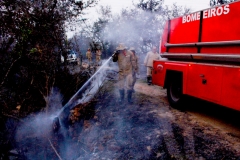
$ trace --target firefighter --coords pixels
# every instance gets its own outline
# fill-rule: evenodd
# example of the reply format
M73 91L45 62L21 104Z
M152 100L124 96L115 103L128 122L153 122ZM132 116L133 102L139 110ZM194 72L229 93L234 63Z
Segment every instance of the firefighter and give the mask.
M153 46L151 51L148 52L144 60L144 64L147 68L147 81L148 85L151 85L152 81L152 74L153 64L153 60L159 60L160 58L160 56L158 52L157 53L157 49L156 46Z
M134 90L134 86L136 82L137 77L136 76L138 73L139 75L139 68L138 61L138 57L137 57L135 52L135 48L131 47L129 50L133 53L133 60L135 65L136 65L133 69L132 76L133 74L133 78L132 91L135 92Z
M99 48L96 52L96 60L97 66L101 65L99 64L101 60L101 55L102 53L100 49Z
M133 91L132 88L133 82L133 78L132 73L134 66L136 66L134 61L133 58L133 53L127 50L127 48L121 43L116 49L116 50L112 56L113 58L113 62L118 62L119 72L118 86L119 88L120 98L119 102L120 104L124 101L125 91L125 84L126 82L127 95L127 99L130 104L133 103L132 99L132 95Z
M92 58L92 54L90 49L89 47L86 53L86 56L88 60L89 66L91 64Z

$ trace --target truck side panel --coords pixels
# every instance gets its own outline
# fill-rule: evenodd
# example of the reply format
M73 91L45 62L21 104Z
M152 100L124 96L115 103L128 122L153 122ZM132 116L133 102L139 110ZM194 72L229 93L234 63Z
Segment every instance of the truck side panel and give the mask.
M240 55L240 41L236 44L226 45L206 45L204 44L200 45L196 43L226 42L230 42L239 41L240 34L239 12L240 5L240 1L239 1L207 9L202 11L196 12L180 17L173 19L167 22L165 26L161 46L161 52L163 53L167 52L168 53L196 53L219 54L236 54ZM183 44L179 46L175 44ZM187 45L191 43L193 45ZM168 45L166 48L166 43Z
M240 68L239 66L237 67L225 67L223 70L223 76L222 93L222 97L221 95L222 101L222 105L227 106L233 109L238 110L240 111Z
M204 17L202 25L202 36L201 38L203 42L225 41L230 41L239 40L240 36L240 32L239 13L240 4L239 2L235 2L228 5L224 5L210 9L204 11L203 14ZM229 53L240 54L240 47L238 46L219 46L215 47L202 47L201 49L201 53Z
M199 28L200 24L199 26L200 21L195 21L191 23L186 23L182 24L182 17L174 19L170 22L171 27L169 35L169 41L168 43L174 44L179 43L183 43L198 42ZM168 49L168 52L173 53L177 52L184 53L197 53L197 48L195 47L173 47ZM187 30L185 29L188 28Z
M219 104L240 111L240 103L239 99L240 91L240 67L238 66L217 65L207 64L192 64L190 63L189 65L186 90L187 90L186 94L192 96L205 100Z
M198 63L188 62L164 61L159 60L154 62L153 79L153 84L165 87L164 85L167 83L167 78L166 76L168 71L177 71L183 73L183 94L189 95L198 98L219 104L240 111L240 103L239 99L240 91L240 67L236 66L218 65Z
M193 63L195 64L190 64L188 70L189 73L187 79L187 90L186 94L213 102L217 103L221 103L221 93L222 81L223 67L219 66L218 66L202 64Z
M239 19L239 11L240 5L239 1L237 4L235 1L235 3L224 5L210 9L204 11L203 13L203 17L207 17L203 19L202 28L202 41L205 42L218 41L222 41L239 40L240 30L239 31L240 26ZM212 17L209 13L209 10L214 10L211 12L215 11L212 15ZM218 13L222 13L220 14L218 16Z

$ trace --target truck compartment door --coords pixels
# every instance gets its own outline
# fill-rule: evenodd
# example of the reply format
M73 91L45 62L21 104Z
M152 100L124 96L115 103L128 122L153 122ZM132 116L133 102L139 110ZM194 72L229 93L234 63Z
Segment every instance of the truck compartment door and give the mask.
M187 94L206 100L218 103L220 102L221 95L222 77L223 68L220 66L209 65L197 64L193 64L189 65L189 70L187 86Z
M240 68L238 67L234 68L230 67L225 67L223 73L223 79L222 96L222 101L224 106L227 106L233 109L238 110L240 111L240 99L239 101L240 95Z

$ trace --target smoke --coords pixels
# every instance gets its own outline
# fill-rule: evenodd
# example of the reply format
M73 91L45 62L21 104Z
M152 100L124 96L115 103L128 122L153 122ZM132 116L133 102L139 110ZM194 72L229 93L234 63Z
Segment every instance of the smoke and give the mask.
M35 114L31 115L24 120L24 124L21 125L18 129L17 136L17 140L21 140L25 135L29 135L39 137L49 136L50 132L52 128L51 123L56 115L56 111L59 111L62 107L61 102L61 98L62 98L58 90L54 88L51 91L51 95L45 99L48 99L49 103L48 110L41 112L36 115Z
M23 120L23 123L17 128L16 137L15 136L16 141L19 146L19 148L23 148L23 150L28 150L26 155L28 159L38 159L43 154L47 155L52 152L46 151L42 151L43 148L48 148L54 151L54 146L50 140L55 138L55 143L58 143L58 148L61 152L60 153L63 157L67 156L70 151L72 155L72 151L71 146L76 144L69 141L70 137L68 129L63 126L56 126L57 125L62 125L62 122L59 123L59 118L60 114L67 114L65 118L69 116L69 112L65 112L63 113L64 109L69 110L76 105L85 103L92 99L102 85L105 80L107 76L107 72L110 68L109 63L111 59L110 57L108 60L103 60L103 65L95 73L79 90L69 101L65 106L61 106L61 101L62 97L57 89L52 89L51 93L49 97L45 97L45 100L49 103L45 110L39 113L31 115ZM32 146L34 146L31 151L28 149ZM39 147L35 146L39 144ZM53 146L52 149L50 146Z
M52 136L53 126L53 121L56 116L58 111L62 108L61 101L61 96L57 89L52 89L51 93L52 94L48 97L45 98L49 100L49 105L46 110L36 114L33 114L24 119L22 124L17 128L15 139L19 148L23 151L27 151L25 156L29 159L38 159L44 151L43 149L46 144L48 144L47 139L51 137Z
M152 46L157 46L158 49L163 30L164 27L168 20L188 13L189 9L178 6L175 3L171 6L163 6L162 2L157 1L153 5L152 0L148 2L140 2L136 4L134 9L125 9L118 15L113 15L112 18L104 19L105 17L104 15L99 20L99 24L103 23L102 19L106 20L105 21L104 28L101 28L101 35L100 39L102 39L107 44L111 44L116 47L119 43L124 43L128 47L134 47L138 56L143 60L144 55L150 50Z
M146 54L151 50L152 46L157 46L158 49L162 32L164 26L166 21L166 15L160 12L153 12L145 11L138 9L131 10L124 10L121 14L116 16L109 20L105 27L100 34L104 42L108 42L105 44L111 44L115 50L119 43L123 43L127 48L134 47L136 56L138 56L139 69L140 73L146 73L146 68L143 64Z
M105 28L102 33L102 38L106 41L108 41L116 44L120 43L124 43L129 47L134 47L140 52L144 52L141 47L146 47L149 45L159 45L160 33L160 32L165 21L162 19L163 15L160 15L156 12L143 11L138 9L134 9L136 10L130 10L128 11L126 10L121 13L121 15L115 17L112 21L108 22Z

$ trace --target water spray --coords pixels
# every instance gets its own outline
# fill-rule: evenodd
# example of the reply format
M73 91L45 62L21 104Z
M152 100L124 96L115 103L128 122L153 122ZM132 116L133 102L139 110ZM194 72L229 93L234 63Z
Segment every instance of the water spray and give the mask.
M95 95L99 88L102 84L104 80L105 76L103 70L104 72L105 67L109 62L112 58L111 56L90 78L91 79L87 80L84 84L71 98L58 113L56 117L54 118L53 125L55 129L61 128L60 127L61 122L65 127L68 123L68 119L67 118L70 111L73 107L79 104L87 101ZM87 95L86 94L86 93L91 93ZM98 74L98 78L97 76Z

